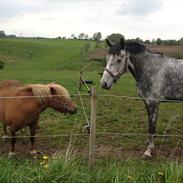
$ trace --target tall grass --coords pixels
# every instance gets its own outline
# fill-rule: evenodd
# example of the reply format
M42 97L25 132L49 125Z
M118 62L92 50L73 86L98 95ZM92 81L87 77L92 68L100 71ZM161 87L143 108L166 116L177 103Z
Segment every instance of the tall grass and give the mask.
M76 183L124 183L128 182L145 183L183 183L183 164L179 164L178 162L147 162L136 160L129 159L125 161L98 161L94 169L89 169L87 165L87 161L80 158L72 157L66 159L62 154L58 156L48 160L45 164L39 164L43 161L39 160L33 160L35 161L25 160L17 161L12 159L8 159L8 160L4 157L0 157L0 182L5 183L25 183L23 182L32 183L54 183L58 182L69 183L73 182Z

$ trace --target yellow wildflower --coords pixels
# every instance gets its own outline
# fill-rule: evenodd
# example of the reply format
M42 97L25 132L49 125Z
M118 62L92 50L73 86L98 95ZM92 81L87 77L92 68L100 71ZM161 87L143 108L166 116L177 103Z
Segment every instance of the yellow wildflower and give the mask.
M164 176L164 173L162 172L158 172L158 175L163 176Z
M44 163L45 162L40 162L40 165L43 165Z
M47 163L45 166L44 164L44 168L47 169L48 167Z
M48 160L48 156L44 155L43 158L44 160Z
M133 180L133 177L129 175L128 174L128 179L129 181Z

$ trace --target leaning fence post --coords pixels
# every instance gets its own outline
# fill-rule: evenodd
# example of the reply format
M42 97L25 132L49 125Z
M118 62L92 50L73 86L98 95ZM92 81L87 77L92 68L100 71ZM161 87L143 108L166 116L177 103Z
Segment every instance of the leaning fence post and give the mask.
M92 87L91 92L91 109L90 126L90 132L89 149L89 167L93 167L95 164L95 141L96 125L96 114L97 102L97 98L96 91L95 87Z

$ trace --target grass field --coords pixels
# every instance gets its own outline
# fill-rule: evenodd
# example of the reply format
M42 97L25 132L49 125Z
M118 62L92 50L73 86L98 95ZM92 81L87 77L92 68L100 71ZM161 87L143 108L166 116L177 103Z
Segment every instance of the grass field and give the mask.
M28 155L29 139L19 139L17 143L17 155L12 159L8 159L7 155L9 146L8 142L0 142L0 173L1 175L0 182L94 182L179 182L183 182L183 166L181 162L183 157L183 139L179 137L159 138L156 139L156 149L154 159L150 162L145 162L141 160L141 156L146 147L144 143L146 136L114 135L109 134L101 135L97 135L96 139L97 161L96 169L91 171L87 168L88 144L88 136L84 134L75 138L72 153L76 155L67 159L65 153L71 136L52 138L46 138L36 139L36 143L39 150L50 157L48 161L45 168L41 165L42 159L41 154L35 158ZM85 73L85 78L93 81L99 94L109 94L129 96L137 96L135 87L135 83L131 75L127 74L121 78L115 86L110 91L106 91L100 88L99 83L100 77L97 73L104 69L104 59L92 59L91 54L95 54L95 42L90 42L90 56L81 55L80 51L86 43L86 41L77 40L25 39L4 40L4 39L0 41L0 60L5 62L5 68L0 71L0 79L16 79L26 83L48 83L53 81L63 85L68 89L71 94L77 94L79 81L79 71L90 62L91 64ZM98 97L97 102L97 133L128 133L147 134L147 118L144 106L142 101L129 99L110 97ZM40 122L40 128L36 135L72 134L75 125L75 133L82 133L82 127L87 123L78 97L72 96L78 106L78 114L71 116L65 116L52 110L47 110L41 115ZM183 135L182 120L183 120L182 109L182 104L174 103L161 104L159 115L157 128L158 134L163 134L170 120L171 124L167 130L167 134L172 135ZM82 96L88 117L90 116L90 96ZM171 56L183 58L183 52L179 51L179 53L171 51ZM57 161L52 158L53 154L60 152L62 155L56 156ZM87 89L83 86L81 93L87 94ZM176 50L173 47L165 49ZM0 134L2 131L2 127L0 127ZM27 130L23 133L27 134Z

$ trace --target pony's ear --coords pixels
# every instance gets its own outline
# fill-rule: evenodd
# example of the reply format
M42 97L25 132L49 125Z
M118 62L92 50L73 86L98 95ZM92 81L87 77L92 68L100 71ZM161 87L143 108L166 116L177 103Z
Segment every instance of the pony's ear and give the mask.
M106 39L106 42L109 47L110 47L114 44L110 41L108 40L110 39Z
M50 92L52 95L56 95L56 89L54 87L50 85L49 88L50 88Z
M120 44L123 50L125 47L125 40L123 36L121 39L120 37Z

